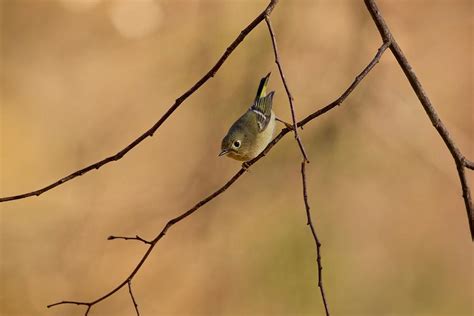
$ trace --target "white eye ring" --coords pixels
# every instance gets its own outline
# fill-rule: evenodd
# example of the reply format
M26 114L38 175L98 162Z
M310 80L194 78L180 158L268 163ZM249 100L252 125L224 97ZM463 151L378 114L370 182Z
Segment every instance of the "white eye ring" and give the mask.
M235 140L237 141L234 141L233 145L235 148L239 148L241 144L239 140Z

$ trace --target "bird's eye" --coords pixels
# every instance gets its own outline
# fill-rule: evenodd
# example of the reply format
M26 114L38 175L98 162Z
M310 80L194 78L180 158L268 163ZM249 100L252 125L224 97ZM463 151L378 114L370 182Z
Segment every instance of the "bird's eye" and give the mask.
M239 140L237 140L233 143L234 147L239 148L241 144Z

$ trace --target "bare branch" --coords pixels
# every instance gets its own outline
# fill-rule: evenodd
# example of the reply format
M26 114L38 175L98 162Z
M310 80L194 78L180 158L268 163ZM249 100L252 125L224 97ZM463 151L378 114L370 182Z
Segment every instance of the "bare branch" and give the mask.
M146 244L150 244L153 242L144 239L137 235L134 237L118 236L114 236L112 235L107 238L109 240L119 239L128 240L137 240L142 242Z
M140 315L138 308L138 304L137 304L132 291L131 284L131 280L129 280L128 283L128 287L129 293L133 303L137 316L141 316Z
M320 250L321 244L318 238L314 227L311 220L310 208L307 195L305 167L306 163L309 163L309 160L298 132L298 126L296 122L296 118L293 101L294 101L293 97L289 89L281 64L275 35L269 18L265 17L266 22L272 42L273 49L275 58L275 62L278 66L279 72L287 94L293 123L292 128L294 132L294 136L303 157L303 161L301 163L301 168L303 191L303 197L308 221L308 225L310 225L311 231L316 245L318 272L318 284L325 310L326 316L330 315L322 280L322 268Z
M82 305L87 306L87 308L84 315L87 316L91 308L92 304L86 302L70 301L63 301L48 305L47 304L47 308L50 308L58 305L69 304L78 305Z
M450 152L455 162L460 180L462 189L465 206L467 213L472 242L474 239L474 215L473 206L471 198L470 189L465 176L464 167L473 169L472 163L467 161L449 134L447 129L439 117L428 96L424 90L413 69L400 47L398 45L389 28L383 18L374 0L365 0L365 4L373 19L381 35L384 42L390 42L390 49L398 62L431 122L443 140Z
M49 305L47 306L50 307L65 304L88 305L88 312L92 306L106 299L115 293L133 279L157 244L172 226L194 213L200 208L224 192L246 172L248 168L249 168L268 153L284 136L292 130L286 127L282 129L280 133L268 144L265 150L252 160L246 163L247 164L246 168L242 168L220 188L199 202L190 209L178 216L168 221L161 231L151 242L148 248L136 266L126 279L110 291L97 299L93 301L89 302L63 301ZM335 106L330 107L332 103L311 114L307 117L297 123L298 128L304 125L327 112ZM384 50L379 49L379 51L366 68L358 77L357 84L361 81L379 60ZM345 95L348 90L352 87L351 91L356 87L353 83L343 94L340 99ZM373 64L369 70L368 67Z
M376 54L369 64L364 68L362 72L358 74L352 83L344 92L340 97L326 106L311 114L302 120L296 125L299 127L303 127L307 123L313 119L325 113L335 107L341 105L344 100L352 93L357 86L367 75L375 66L380 60L382 56L391 43L389 41L383 43L379 48Z
M154 125L119 152L100 161L72 173L41 189L18 195L0 198L0 202L12 201L40 195L75 178L111 162L119 160L145 139L152 136L185 100L215 75L222 65L237 47L254 28L265 19L271 39L276 63L289 101L293 125L283 129L259 156L249 162L221 187L197 203L193 207L168 221L156 237L150 241L137 236L133 237L121 236L108 236L109 240L119 239L139 241L149 246L142 257L126 279L104 295L90 302L70 301L63 301L48 305L48 308L59 305L70 304L88 306L85 312L86 316L94 305L108 298L127 285L129 294L132 300L136 314L140 315L137 303L133 294L131 284L132 280L141 268L157 244L166 234L171 227L194 213L209 202L224 192L242 176L246 170L263 157L288 133L292 130L302 155L301 172L304 202L308 224L316 245L316 258L318 270L318 283L326 315L330 315L323 285L322 271L321 246L317 233L312 221L307 191L306 164L309 160L297 129L343 103L359 84L377 64L387 48L390 48L411 85L429 118L448 148L456 164L468 217L472 240L474 241L474 220L473 209L469 185L465 175L465 167L474 170L474 163L465 158L452 139L436 112L407 59L398 45L381 15L374 0L364 0L369 11L382 37L383 42L375 56L338 99L297 122L293 101L293 97L286 81L279 56L276 39L269 16L279 0L271 0L267 7L245 28L229 46L213 67L187 91L177 99L158 121Z
M0 197L0 203L10 201L22 199L34 196L38 196L79 176L101 167L111 162L118 161L131 150L147 138L152 136L183 102L211 78L215 75L222 65L237 47L254 28L264 20L264 18L270 15L274 7L278 2L278 0L271 0L268 5L248 26L243 29L237 37L227 48L223 54L212 68L198 81L188 90L178 98L175 102L155 124L131 143L114 155L108 157L72 173L64 177L49 185L37 190L17 195L4 197Z
M465 158L464 161L465 167L470 169L473 170L474 170L474 162L471 161Z
M213 199L228 189L238 178L245 173L246 169L241 168L235 175L220 188L199 202L190 209L178 216L168 221L161 231L151 242L148 248L136 266L127 278L113 289L104 295L93 301L89 302L63 301L49 305L47 306L50 307L65 304L87 305L87 306L91 307L111 296L131 281L144 263L156 245L165 235L170 228L193 213Z
M317 233L312 221L309 202L308 200L307 191L306 174L305 169L306 163L303 161L301 164L301 169L303 192L303 196L307 219L307 225L309 225L316 247L317 260L318 272L318 287L319 287L325 310L326 315L329 316L329 310L327 302L323 285L322 273L321 252L321 244L317 235Z
M293 103L294 99L290 91L282 69L281 63L279 58L279 54L277 46L276 39L270 20L268 16L266 16L265 19L270 35L272 43L275 58L275 62L277 65L279 70L280 76L284 85L289 102L291 112L293 127L294 135L301 152L305 161L309 163L308 157L305 150L299 135L298 130L296 123L296 117Z
M306 174L306 162L309 162L308 158L298 132L298 127L302 127L314 119L326 113L337 106L341 105L357 86L377 64L387 48L390 48L403 70L429 118L450 151L455 161L460 180L469 221L472 239L474 240L473 227L473 215L470 191L465 174L465 168L474 169L474 164L465 158L457 147L440 119L407 60L380 14L374 0L365 0L367 7L373 18L382 37L383 42L375 56L338 99L297 122L292 96L285 78L279 56L275 35L270 21L268 17L278 0L272 0L264 11L253 21L247 26L227 49L211 70L186 92L180 97L176 101L160 119L157 123L125 148L116 154L73 173L42 189L35 191L15 196L0 198L0 202L15 200L41 194L94 169L98 169L109 162L117 161L146 138L153 135L156 131L188 97L203 85L209 79L213 77L225 61L246 36L250 32L262 21L265 20L271 37L276 63L288 97L292 117L293 125L283 129L259 156L249 162L221 187L188 210L176 217L168 221L159 233L153 240L149 241L139 237L109 236L109 240L117 239L136 240L149 246L127 278L110 291L91 302L63 301L49 305L48 307L66 304L87 305L86 316L94 305L106 299L127 285L137 315L140 315L131 287L132 280L141 268L159 241L163 238L170 228L195 212L212 200L224 192L242 176L246 170L263 157L288 133L292 130L304 159L301 165L301 172L303 191L303 197L307 219L316 247L318 274L318 283L326 315L329 316L329 310L323 285L321 251L321 245L312 221L307 191Z

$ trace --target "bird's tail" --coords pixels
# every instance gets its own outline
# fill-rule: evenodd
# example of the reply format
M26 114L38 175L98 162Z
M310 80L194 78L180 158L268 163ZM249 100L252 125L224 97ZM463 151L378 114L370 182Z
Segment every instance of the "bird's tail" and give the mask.
M266 96L266 89L271 73L270 71L265 77L261 79L257 92L254 104L256 104L259 100L260 99Z

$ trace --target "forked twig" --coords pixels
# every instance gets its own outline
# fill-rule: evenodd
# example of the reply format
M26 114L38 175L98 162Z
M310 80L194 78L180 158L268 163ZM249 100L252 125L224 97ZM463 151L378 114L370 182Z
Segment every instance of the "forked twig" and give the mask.
M137 236L133 237L111 236L107 239L137 240L147 245L148 247L142 257L126 279L102 296L90 302L70 301L62 301L47 306L51 307L66 304L71 304L87 306L85 313L87 315L93 306L108 298L127 285L137 315L139 315L138 306L134 297L131 286L132 280L141 268L157 244L165 235L171 227L194 213L209 202L224 192L238 180L245 172L249 168L268 153L285 135L292 131L294 135L304 159L301 165L301 173L303 189L303 197L308 223L316 245L318 272L318 283L326 314L330 315L322 281L321 245L312 222L308 198L306 178L306 163L308 159L297 129L302 127L314 119L341 105L357 86L377 64L387 48L391 50L405 74L429 118L448 148L455 162L460 180L472 238L474 241L474 222L473 209L469 186L465 174L465 168L474 169L474 164L463 155L450 136L446 128L436 112L407 59L398 45L381 15L374 0L364 0L367 7L383 39L383 43L371 61L344 92L341 96L331 103L309 115L304 119L297 121L292 97L281 66L275 37L269 16L278 0L271 0L267 8L248 25L231 44L214 66L193 86L180 97L175 102L161 118L152 127L126 147L116 154L75 172L41 189L27 193L8 197L0 198L0 202L16 200L39 195L94 169L98 169L104 165L120 159L146 138L153 135L158 129L186 99L204 84L208 80L213 77L228 57L250 32L261 22L265 20L271 37L275 58L289 101L293 124L292 128L287 127L282 130L260 155L251 161L246 163L246 168L242 168L221 187L193 206L193 207L167 222L159 233L153 240L149 241Z
M48 308L59 305L68 304L85 305L89 307L87 311L88 312L92 306L106 299L118 291L132 280L136 274L140 269L156 245L165 235L170 228L193 213L213 199L228 189L241 175L245 173L245 169L242 168L222 187L198 203L190 209L178 216L168 221L161 231L150 243L148 248L136 266L126 279L123 281L113 289L107 293L93 301L89 302L69 301L63 301L48 305Z
M136 266L125 280L118 285L113 289L107 293L93 301L89 302L69 301L62 301L47 306L50 307L66 304L84 305L88 306L87 313L92 306L106 299L115 293L133 279L157 244L171 227L195 212L200 208L224 192L246 172L246 168L242 168L220 188L199 202L194 206L180 215L168 221L167 223L161 231L153 240ZM255 158L247 163L249 168L268 153L284 136L293 129L283 128L281 131L269 144L264 151ZM332 103L313 113L297 123L297 127L301 127L318 117L326 113L335 106L328 108ZM369 72L366 67L357 77L356 81L345 91L341 97L346 94L349 89L354 89L365 77ZM382 56L383 51L381 48L369 64L371 70Z
M179 97L174 103L154 125L128 145L114 155L108 157L74 172L40 189L17 195L0 197L0 203L10 201L22 199L34 196L38 196L79 176L101 167L111 162L118 161L131 150L147 138L152 136L183 102L211 78L215 75L222 65L237 47L252 30L264 20L264 18L270 15L278 0L271 0L268 5L248 26L243 29L237 37L227 48L223 54L212 68L198 81L188 90Z

